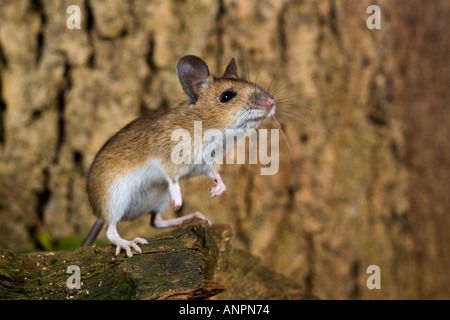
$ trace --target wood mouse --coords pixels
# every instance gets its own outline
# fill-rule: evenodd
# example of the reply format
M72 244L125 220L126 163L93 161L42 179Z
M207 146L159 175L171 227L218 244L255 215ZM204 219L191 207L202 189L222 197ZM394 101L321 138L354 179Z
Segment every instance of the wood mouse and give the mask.
M214 163L188 164L175 164L171 159L171 151L176 143L171 138L173 130L183 128L192 133L194 121L202 121L202 130L217 129L225 133L225 130L245 130L258 127L262 121L274 114L276 105L273 96L257 85L239 78L235 59L231 60L222 76L218 77L211 76L207 64L200 58L193 55L186 55L177 60L176 69L182 88L190 100L161 115L144 115L128 124L106 142L96 156L89 170L87 180L87 189L88 197L94 213L98 218L82 246L91 245L100 231L104 223L107 223L106 237L116 246L116 256L124 249L128 257L132 257L132 249L142 252L138 245L147 243L146 239L136 238L130 241L122 239L117 230L117 222L133 220L145 214L151 214L150 225L157 228L176 226L191 218L196 217L209 221L199 212L164 221L161 216L171 204L173 210L179 209L182 204L182 200L179 180L185 178L206 174L212 179L213 186L210 191L211 197L220 195L227 190Z

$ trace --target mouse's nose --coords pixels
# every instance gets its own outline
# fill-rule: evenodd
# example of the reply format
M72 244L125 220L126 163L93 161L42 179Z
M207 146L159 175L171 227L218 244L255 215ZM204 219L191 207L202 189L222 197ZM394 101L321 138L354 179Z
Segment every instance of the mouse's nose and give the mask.
M269 96L269 97L266 98L264 102L265 107L268 109L272 108L275 103L274 99L273 98Z

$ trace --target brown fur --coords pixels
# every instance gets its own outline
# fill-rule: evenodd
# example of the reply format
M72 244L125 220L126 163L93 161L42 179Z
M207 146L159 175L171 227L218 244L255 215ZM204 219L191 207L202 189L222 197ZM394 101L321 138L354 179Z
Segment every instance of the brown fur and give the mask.
M87 185L89 199L96 216L107 220L108 214L104 211L108 202L107 196L109 188L117 179L131 172L152 158L159 159L168 179L177 180L186 169L186 165L176 165L171 160L171 150L179 142L171 140L172 132L177 129L183 128L189 131L193 140L194 134L194 121L202 121L202 130L213 129L225 130L236 124L239 112L243 109L253 108L258 105L254 100L256 95L262 92L267 95L259 86L234 77L231 62L223 78L216 78L211 76L207 77L208 90L202 87L198 91L198 98L195 104L184 103L161 115L145 115L135 120L127 125L105 143L97 155L89 171ZM232 88L238 95L227 103L221 103L219 99L221 93ZM232 61L235 68L234 60Z

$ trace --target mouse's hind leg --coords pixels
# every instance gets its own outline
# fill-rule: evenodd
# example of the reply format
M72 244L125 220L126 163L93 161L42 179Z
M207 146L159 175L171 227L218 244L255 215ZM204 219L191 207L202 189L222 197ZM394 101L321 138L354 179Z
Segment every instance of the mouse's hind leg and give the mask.
M151 221L150 223L153 227L158 228L163 228L177 226L181 225L184 221L191 219L195 217L200 219L205 220L211 225L211 222L201 213L197 211L191 214L177 218L164 220L161 216L161 212L158 212L152 213Z
M125 250L128 257L132 257L132 253L131 249L133 249L140 253L143 253L137 243L142 244L148 244L147 240L140 238L136 238L130 241L122 239L118 233L117 228L115 222L109 222L106 234L110 242L117 246L115 254L118 255L123 248Z
M211 224L209 220L205 216L199 212L195 212L191 214L184 216L172 219L168 219L166 220L162 219L162 213L166 211L169 206L169 203L173 201L172 194L170 194L170 189L166 191L164 195L162 195L159 202L151 212L151 216L150 225L156 228L163 228L176 226L180 225L185 221L191 219L195 217L208 221L209 224Z

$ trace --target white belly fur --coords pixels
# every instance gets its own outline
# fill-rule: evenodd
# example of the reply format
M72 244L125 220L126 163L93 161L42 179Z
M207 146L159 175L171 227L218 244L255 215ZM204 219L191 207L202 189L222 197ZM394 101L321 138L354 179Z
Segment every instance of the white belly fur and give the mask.
M112 185L109 190L109 199L108 203L109 221L116 222L127 220L132 220L146 214L153 212L163 212L169 207L170 197L168 191L168 184L161 164L155 159L151 159L144 165L139 167L133 171L117 180Z

